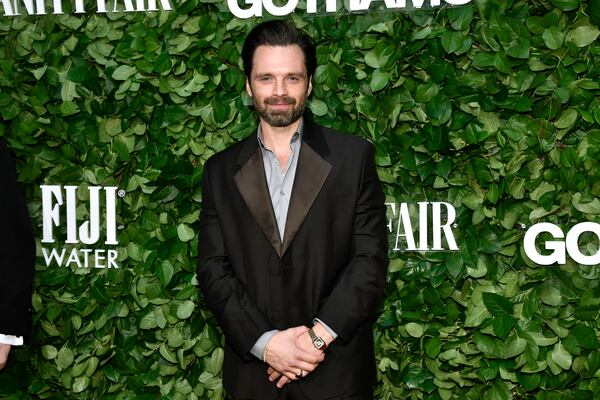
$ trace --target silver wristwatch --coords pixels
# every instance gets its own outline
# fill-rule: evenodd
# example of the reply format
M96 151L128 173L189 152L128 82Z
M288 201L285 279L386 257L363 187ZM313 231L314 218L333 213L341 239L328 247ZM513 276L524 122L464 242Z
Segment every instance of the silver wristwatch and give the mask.
M327 346L324 340L320 337L316 335L312 328L308 329L308 333L312 341L312 342L316 349L325 351L324 350L328 347Z

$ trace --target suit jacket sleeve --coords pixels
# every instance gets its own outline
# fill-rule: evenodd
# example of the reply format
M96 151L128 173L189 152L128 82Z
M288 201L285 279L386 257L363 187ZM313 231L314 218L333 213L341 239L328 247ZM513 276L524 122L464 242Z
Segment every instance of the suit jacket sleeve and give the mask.
M202 207L200 219L198 260L197 275L200 289L209 308L213 313L225 335L228 343L242 357L248 360L255 358L249 352L261 335L274 328L267 318L257 307L254 302L247 294L243 286L232 271L224 244L220 223L213 200L210 177L210 159L205 165L202 186Z
M0 219L2 223L2 229L0 229L0 333L25 337L29 336L31 323L30 315L32 283L35 264L35 244L30 221L24 199L18 187L12 156L5 142L0 139L0 187L2 187L2 194L0 198Z
M316 317L324 322L338 335L338 339L344 342L351 340L358 328L373 317L378 304L382 297L385 284L388 261L387 254L387 239L385 213L385 199L375 168L373 146L368 143L363 152L361 175L359 189L352 230L352 256L349 263L339 278L334 288L324 304L320 309Z

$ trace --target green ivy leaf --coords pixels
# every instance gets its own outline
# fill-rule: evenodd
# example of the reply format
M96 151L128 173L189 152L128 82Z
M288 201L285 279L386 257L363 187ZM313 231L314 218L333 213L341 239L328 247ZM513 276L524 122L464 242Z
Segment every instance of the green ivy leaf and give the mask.
M600 345L599 341L593 328L582 324L576 324L571 330L570 334L574 336L581 347L588 349L597 349Z
M174 106L169 106L164 109L162 124L165 125L179 124L186 118L188 114L184 109L179 106L172 105Z
M447 123L450 119L452 115L452 107L449 99L444 96L436 96L427 104L426 109L427 114L431 119L432 124L437 125L441 125Z
M177 309L177 317L180 319L185 319L189 318L192 314L194 310L195 306L194 302L187 300L179 305Z
M41 67L31 71L34 76L37 80L40 80L43 76L45 73L47 69L47 65L45 65Z
M513 398L510 390L505 382L497 379L493 382L492 386L488 388L485 392L483 396L483 400L509 400Z
M539 387L541 382L541 375L537 374L517 373L518 383L526 390L530 391L535 389Z
M584 47L588 46L594 42L600 35L600 29L594 26L588 25L584 25L576 28L568 32L565 38L565 41L574 43L578 47Z
M74 379L72 387L73 393L80 393L87 389L89 385L90 381L89 377L84 375L85 376L80 376Z
M580 4L580 0L552 0L552 2L555 6L564 11L570 11L574 10L578 8Z
M174 274L174 270L173 266L170 261L166 260L158 264L156 271L157 276L160 281L165 288L170 282Z
M383 89L388 85L389 81L389 74L386 72L379 70L381 69L376 69L373 73L370 85L372 92L377 92Z
M502 339L505 339L515 325L517 320L511 316L507 314L501 314L503 315L496 316L492 324L495 335Z
M563 369L566 370L570 369L572 364L573 358L571 354L567 352L561 342L558 342L554 347L551 354L552 360L559 366Z
M100 131L106 132L109 136L115 136L121 133L122 132L121 127L121 120L117 118L109 118L101 121L100 126Z
M135 74L137 71L135 67L128 65L121 65L113 71L112 75L111 75L113 79L121 81L125 81Z
M207 371L214 375L218 375L220 373L223 363L224 357L224 353L223 348L217 347L213 352L207 365Z
M42 346L41 351L43 357L49 360L55 359L56 358L58 354L58 350L54 346L50 345L46 345Z
M491 315L487 309L483 304L474 305L473 303L469 303L467 309L465 324L465 327L476 327L482 324L482 322L491 316Z
M474 16L474 12L473 7L470 3L469 5L462 7L453 7L449 9L447 13L448 17L453 29L463 31L467 29L470 25Z
M557 50L562 46L565 35L557 26L552 26L546 29L545 29L542 36L545 44L549 49L553 50Z
M422 336L424 332L422 325L412 322L410 322L405 325L406 330L409 335L413 337L418 338Z
M160 345L159 352L163 359L169 362L169 363L176 364L177 360L175 354L167 347L166 343L164 343Z
M574 208L583 213L593 215L600 214L600 200L597 198L593 198L590 202L585 202L581 201L582 193L575 193L572 198L572 203Z
M509 359L517 356L525 352L527 348L527 341L519 336L514 334L508 337L508 339L506 344L505 351L502 355L505 359Z
M564 111L561 116L554 124L558 129L569 129L573 127L578 118L578 114L576 110L571 108Z
M183 242L188 242L194 238L195 234L194 230L190 228L187 224L178 224L177 230L177 234L179 239Z
M381 67L381 65L375 51L371 51L367 52L364 58L366 64L370 67L374 69L377 69Z
M327 114L328 110L327 104L321 100L313 98L309 103L309 107L312 113L317 116L323 116Z
M64 370L70 366L73 363L74 359L74 354L72 350L68 347L63 347L58 353L57 355L56 362L57 365L60 370Z
M375 150L375 159L376 165L381 166L387 166L391 165L391 159L385 148L381 144L376 142L375 144L374 142Z
M71 101L66 101L62 103L60 107L60 111L62 116L68 116L73 115L79 112L79 108L76 103L75 103Z
M172 66L171 55L167 52L162 52L156 59L153 67L153 71L160 74L163 74L171 70Z
M447 53L454 53L458 51L462 48L463 40L464 37L461 32L446 31L442 35L441 40L442 46Z
M513 314L514 305L504 297L498 294L494 293L484 292L482 296L483 301L486 307L494 316L511 315Z
M99 365L100 359L97 357L91 357L88 359L87 366L85 372L86 377L91 377L95 372L97 369Z
M157 327L157 323L155 318L154 313L150 312L145 315L140 321L140 328L148 330L149 329L153 329Z
M440 352L441 348L441 340L438 336L427 339L425 342L425 346L424 347L426 355L432 359L437 357Z
M434 97L438 95L440 89L438 85L433 82L426 84L422 84L418 85L416 90L415 97L415 101L423 103L427 103L431 101Z
M445 264L449 274L454 278L459 278L464 270L464 262L463 258L460 254L456 253L457 254L451 254L446 257L446 262Z
M113 144L113 150L121 161L126 161L130 159L130 146L128 146L127 141L123 136L119 136L114 139Z
M487 356L492 357L496 356L498 352L498 347L496 341L491 337L487 335L480 333L478 330L473 336L475 347L476 345L477 349Z
M562 300L562 296L560 290L554 287L546 285L542 290L540 294L540 298L542 302L548 305L553 306L559 306Z

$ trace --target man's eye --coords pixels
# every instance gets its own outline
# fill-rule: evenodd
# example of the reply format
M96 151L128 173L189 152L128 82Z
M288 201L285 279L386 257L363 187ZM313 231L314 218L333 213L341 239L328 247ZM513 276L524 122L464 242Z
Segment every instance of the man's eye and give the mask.
M291 76L290 75L289 80L293 81L297 81L300 79L296 76Z
M272 78L268 76L264 76L258 79L262 81L267 81L271 79Z

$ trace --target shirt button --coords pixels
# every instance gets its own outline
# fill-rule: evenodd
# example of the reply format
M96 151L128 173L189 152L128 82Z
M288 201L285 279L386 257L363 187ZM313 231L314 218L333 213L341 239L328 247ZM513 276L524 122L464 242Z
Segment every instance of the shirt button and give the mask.
M283 192L282 190L280 193L281 196L284 196L285 194L284 190Z

